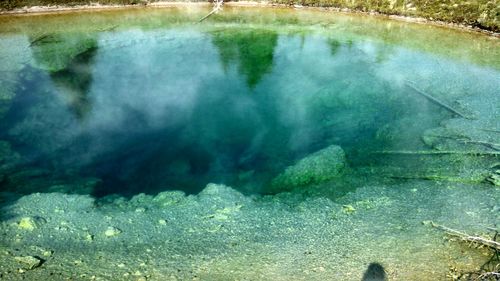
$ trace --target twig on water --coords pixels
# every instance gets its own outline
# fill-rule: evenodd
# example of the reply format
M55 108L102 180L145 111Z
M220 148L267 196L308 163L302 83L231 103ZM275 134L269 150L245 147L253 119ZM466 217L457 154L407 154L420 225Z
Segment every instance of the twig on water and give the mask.
M415 87L413 82L409 81L408 81L404 84L415 92L423 96L432 102L440 106L457 115L463 118L468 119L473 119L461 113L455 109L441 101L434 97L430 95Z

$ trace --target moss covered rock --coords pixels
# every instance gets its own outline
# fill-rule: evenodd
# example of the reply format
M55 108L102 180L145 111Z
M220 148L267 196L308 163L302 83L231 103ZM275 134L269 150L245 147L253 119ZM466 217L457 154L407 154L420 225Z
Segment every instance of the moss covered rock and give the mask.
M310 184L316 184L328 181L340 176L342 173L346 165L345 154L341 147L336 145L331 145L331 146L316 152L298 161L295 165L287 167L282 173L272 180L271 187L273 191L281 191L293 189L293 188Z

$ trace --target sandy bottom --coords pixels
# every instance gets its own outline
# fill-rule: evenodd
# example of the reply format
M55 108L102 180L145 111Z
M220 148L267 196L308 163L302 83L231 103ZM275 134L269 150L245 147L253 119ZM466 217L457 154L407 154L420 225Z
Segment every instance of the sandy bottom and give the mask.
M411 181L400 185L367 185L334 199L328 199L328 193L335 198L335 184L321 185L322 194L284 193L273 196L245 196L231 188L223 185L210 184L198 195L185 196L182 192L171 191L152 196L141 194L129 200L118 197L108 197L98 201L88 196L53 193L28 195L10 203L8 198L3 197L2 222L0 232L0 278L7 280L266 280L360 280L369 263L377 262L383 265L390 280L449 280L452 270L467 271L475 270L488 259L488 251L468 248L465 244L450 240L441 232L424 223L429 220L466 231L481 232L488 226L499 222L500 193L498 188L423 181ZM33 256L45 262L30 271L18 258L24 256Z

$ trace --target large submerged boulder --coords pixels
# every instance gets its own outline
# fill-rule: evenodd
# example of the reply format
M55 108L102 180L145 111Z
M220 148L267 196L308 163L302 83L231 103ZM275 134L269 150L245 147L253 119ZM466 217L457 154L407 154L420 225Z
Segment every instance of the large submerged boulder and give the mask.
M300 160L294 165L288 167L271 182L271 189L276 192L288 190L292 189L296 187L325 182L341 176L346 165L345 154L342 148L336 145L332 145L328 147L311 154Z

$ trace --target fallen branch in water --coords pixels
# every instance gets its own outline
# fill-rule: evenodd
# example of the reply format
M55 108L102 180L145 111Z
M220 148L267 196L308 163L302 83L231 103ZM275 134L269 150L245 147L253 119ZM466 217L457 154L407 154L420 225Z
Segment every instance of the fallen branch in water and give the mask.
M469 235L465 233L437 224L431 221L430 224L433 227L439 229L443 231L448 235L458 237L464 241L465 241L478 244L492 249L496 251L500 251L500 242L484 238L479 236L475 236Z
M119 26L117 25L113 25L113 26L105 28L99 29L97 30L101 32L113 31Z
M222 11L223 0L214 0L214 7L212 11L208 14L199 20L199 22L201 22L209 17L213 14L219 12L221 9Z
M500 130L490 129L485 128L481 128L479 129L487 132L491 132L500 133Z
M477 144L482 145L494 150L499 151L500 151L500 144L492 143L483 141L465 140L459 140L457 141L461 141L467 144L468 143L473 144Z
M496 241L499 236L499 232L497 228L486 227L486 229L494 232L493 238L489 239L482 237L469 235L463 232L444 226L435 223L431 221L424 221L423 224L426 225L430 224L433 227L442 230L448 235L460 238L461 240L480 247L483 246L493 251L493 254L487 262L483 264L478 271L460 273L454 280L499 280L500 274L500 242Z
M409 180L423 180L442 181L450 181L451 177L451 176L428 175L388 175L384 177L386 177L394 179ZM477 182L475 181L470 181L473 182Z
M500 278L500 272L488 272L484 273L478 276L478 280L486 280L486 278L491 277L493 277L497 279L498 281Z
M415 92L423 96L434 103L459 116L466 119L473 119L461 113L450 106L430 95L415 87L413 82L409 81L407 81L405 85L411 89Z
M45 39L51 35L48 34L44 34L36 38L32 41L30 42L30 46L32 46L41 41Z
M444 155L448 154L467 155L478 155L495 156L499 156L500 152L484 151L437 151L430 150L432 151L375 151L370 153L373 154L379 154L400 155Z
M494 150L500 151L500 144L492 143L484 141L480 141L472 140L464 138L459 138L448 136L433 135L432 137L442 138L449 139L464 143L465 144L475 144L482 145Z

